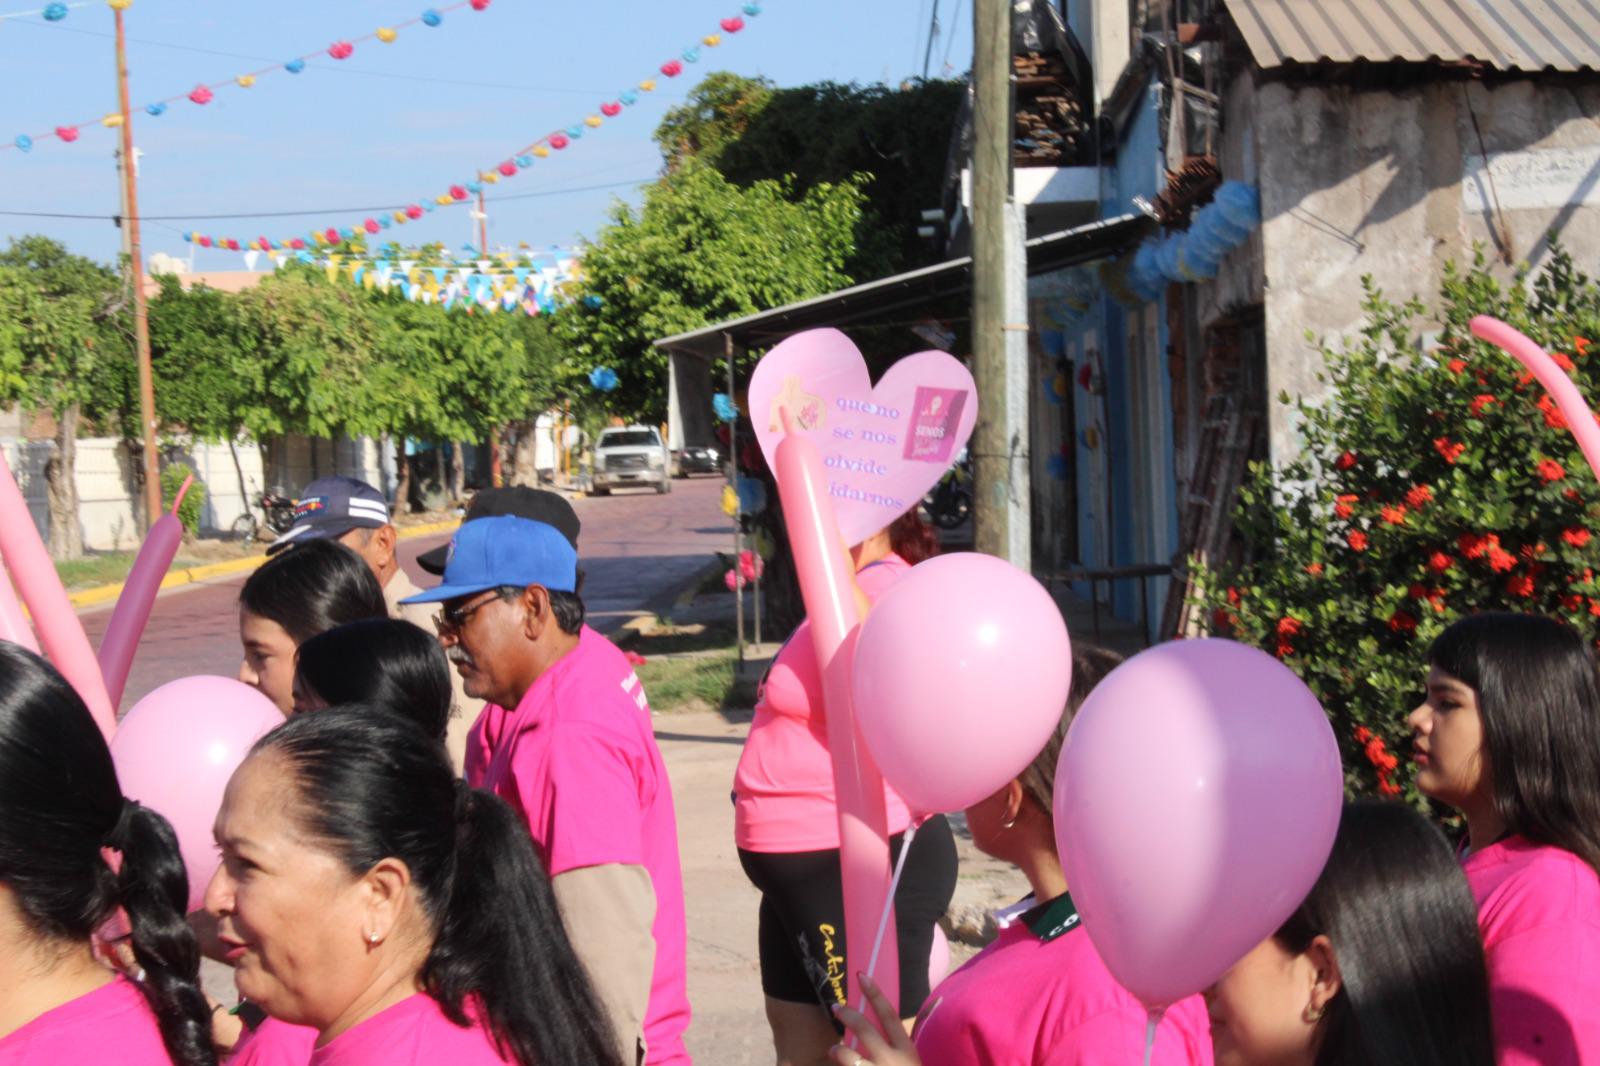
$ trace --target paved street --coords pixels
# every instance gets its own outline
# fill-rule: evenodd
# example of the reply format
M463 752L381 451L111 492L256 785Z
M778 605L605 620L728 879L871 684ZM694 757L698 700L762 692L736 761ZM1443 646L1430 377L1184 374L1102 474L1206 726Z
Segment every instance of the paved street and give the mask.
M580 565L586 573L583 592L593 624L604 630L617 626L637 612L657 610L717 550L731 550L731 527L718 505L722 482L711 477L674 482L674 492L665 496L644 492L573 500L583 526L580 536ZM158 599L135 661L123 704L124 710L153 688L174 679L195 674L235 675L240 659L236 602L245 573L168 591ZM414 564L416 556L448 538L443 534L401 542L401 560L414 581L425 587L437 581ZM110 605L81 614L91 642L97 646L111 612Z

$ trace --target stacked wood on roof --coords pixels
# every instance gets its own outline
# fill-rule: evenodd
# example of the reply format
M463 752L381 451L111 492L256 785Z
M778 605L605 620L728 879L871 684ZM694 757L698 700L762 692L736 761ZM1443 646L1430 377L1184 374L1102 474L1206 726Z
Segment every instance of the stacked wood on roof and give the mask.
M1028 52L1014 56L1016 99L1014 126L1013 159L1016 166L1056 166L1075 165L1085 160L1091 150L1090 132L1080 94L1064 61L1060 56L1036 52Z

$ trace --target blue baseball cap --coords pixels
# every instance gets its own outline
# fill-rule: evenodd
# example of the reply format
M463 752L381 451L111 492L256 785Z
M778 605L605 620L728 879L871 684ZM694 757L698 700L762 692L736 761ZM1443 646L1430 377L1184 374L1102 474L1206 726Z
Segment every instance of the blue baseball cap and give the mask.
M577 551L560 531L548 524L514 516L504 515L476 519L461 526L450 541L442 584L399 602L406 604L440 602L504 586L521 587L540 585L551 591L574 592L576 588Z

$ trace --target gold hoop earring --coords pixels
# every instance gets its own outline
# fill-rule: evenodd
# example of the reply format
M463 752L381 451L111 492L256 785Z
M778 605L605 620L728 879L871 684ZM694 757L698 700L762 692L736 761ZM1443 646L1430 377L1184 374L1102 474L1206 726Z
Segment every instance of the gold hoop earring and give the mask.
M1309 1024L1315 1024L1323 1018L1326 1007L1308 1005L1303 1014L1303 1020Z
M1002 823L1002 829L1007 830L1014 828L1016 820L1017 819L1013 818Z

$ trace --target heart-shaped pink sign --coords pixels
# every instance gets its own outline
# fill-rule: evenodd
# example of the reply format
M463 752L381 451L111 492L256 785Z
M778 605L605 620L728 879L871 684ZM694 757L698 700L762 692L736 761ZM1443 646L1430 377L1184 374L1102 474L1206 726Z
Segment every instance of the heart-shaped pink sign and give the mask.
M859 349L841 332L830 328L797 333L772 349L755 368L749 388L750 417L767 462L775 469L776 448L784 433L780 411L787 408L793 428L811 435L819 448L837 521L846 543L856 545L914 507L948 470L970 437L977 415L977 395L971 374L957 359L941 351L926 351L900 358L874 387Z

